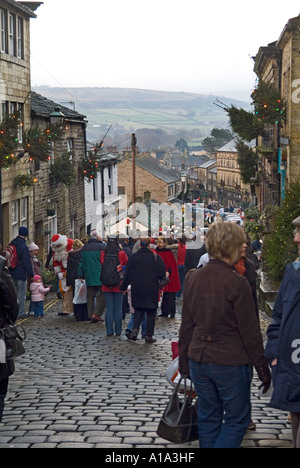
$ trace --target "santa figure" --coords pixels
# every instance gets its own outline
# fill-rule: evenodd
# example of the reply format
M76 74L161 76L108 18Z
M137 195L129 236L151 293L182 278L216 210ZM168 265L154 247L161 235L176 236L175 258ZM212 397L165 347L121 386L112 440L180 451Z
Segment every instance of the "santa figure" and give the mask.
M61 279L62 275L59 273L65 273L67 269L67 264L68 254L70 250L72 250L74 240L70 239L63 235L57 234L52 237L53 262L55 272Z
M63 295L63 315L73 313L73 306L72 302L73 296L72 288L66 287L66 276L68 255L73 246L73 240L68 238L63 235L57 234L52 237L53 264L55 273L59 279L59 286L60 290Z

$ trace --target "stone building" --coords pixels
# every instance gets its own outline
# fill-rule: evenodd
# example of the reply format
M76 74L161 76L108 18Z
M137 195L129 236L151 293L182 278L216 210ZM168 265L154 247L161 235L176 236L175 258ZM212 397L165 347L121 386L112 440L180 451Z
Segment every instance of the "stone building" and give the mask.
M260 48L255 58L254 71L260 79L268 83L272 83L281 93L281 98L285 101L287 110L287 120L280 125L269 126L264 133L264 136L259 138L258 145L260 152L260 160L257 175L255 181L258 204L262 209L267 206L278 202L284 198L285 191L289 184L300 176L300 65L300 16L288 20L278 40Z
M85 184L83 174L78 171L81 160L86 154L86 124L85 117L71 109L57 104L32 91L31 95L32 123L33 127L47 128L55 114L58 114L63 131L63 136L59 141L53 144L53 152L49 154L48 161L36 164L32 163L32 171L37 180L33 190L33 213L34 225L31 237L40 247L40 257L45 257L49 249L52 235L59 233L74 239L83 237L86 233L85 204ZM69 187L60 182L53 181L50 177L50 168L57 158L63 154L67 154L74 168L75 182Z
M0 122L6 116L18 111L21 116L21 124L19 130L19 143L22 143L23 131L29 127L31 122L30 83L30 20L36 18L34 11L40 4L40 2L18 2L14 0L0 0ZM33 189L29 190L24 194L14 187L14 179L20 174L27 174L31 167L27 160L23 158L8 169L2 167L0 175L0 193L1 197L0 204L1 209L0 218L0 239L6 246L17 233L20 225L28 226L30 233L33 229ZM17 157L19 152L17 150L15 156Z
M228 143L217 151L217 174L218 196L219 203L225 207L229 208L232 205L239 208L244 203L249 203L251 199L251 189L249 185L242 182L238 160L238 153L236 147L236 141L233 139ZM252 142L252 147L255 147L255 141Z
M146 199L154 199L160 203L165 203L177 197L183 189L180 174L174 170L150 156L141 155L136 158L136 197L142 202ZM119 195L127 196L128 205L132 203L132 159L126 159L118 165L118 173Z

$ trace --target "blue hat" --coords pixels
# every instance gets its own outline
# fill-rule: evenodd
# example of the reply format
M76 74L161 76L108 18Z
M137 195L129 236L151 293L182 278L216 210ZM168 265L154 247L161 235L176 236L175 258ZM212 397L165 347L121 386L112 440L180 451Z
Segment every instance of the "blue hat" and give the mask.
M27 228L23 226L21 226L19 230L19 236L25 237L29 237L28 236L29 233Z

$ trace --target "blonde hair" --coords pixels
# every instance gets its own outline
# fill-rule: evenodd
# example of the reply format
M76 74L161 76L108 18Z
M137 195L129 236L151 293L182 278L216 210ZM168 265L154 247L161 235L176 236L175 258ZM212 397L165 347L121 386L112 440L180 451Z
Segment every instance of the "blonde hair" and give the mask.
M222 222L217 222L212 224L208 231L207 231L205 244L206 244L208 255L213 259L222 260L223 258L227 258L231 260L232 264L239 259L237 257L238 250L246 241L246 237L244 232L239 226L235 224L230 222L226 223Z
M81 249L84 245L79 239L75 239L73 243L73 250L77 250Z
M162 237L164 236L159 236L157 240L157 243L161 241L165 244L167 244L167 242L166 238Z

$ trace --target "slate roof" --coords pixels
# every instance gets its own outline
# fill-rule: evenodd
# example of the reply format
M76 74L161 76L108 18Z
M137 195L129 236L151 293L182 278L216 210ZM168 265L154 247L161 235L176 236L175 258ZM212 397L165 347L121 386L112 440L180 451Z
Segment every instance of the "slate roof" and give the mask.
M9 6L14 8L20 11L27 16L32 18L36 18L37 17L33 12L33 11L28 5L29 2L24 2L24 3L13 0L6 0L6 2Z
M60 110L64 115L67 119L74 120L82 120L87 117L71 109L54 102L35 92L31 90L31 111L34 116L42 116L48 118L50 113L54 111L55 108L60 107Z
M136 166L141 168L167 183L171 183L182 180L181 179L180 173L174 170L169 168L164 164L154 158L150 156L146 155L147 156L136 157Z
M207 169L211 166L215 164L217 164L217 160L210 160L206 162L199 167L203 169Z
M236 145L237 141L234 139L233 139L221 148L217 150L219 151L217 152L228 152L237 153ZM251 148L255 147L256 145L256 140L254 139L247 145Z

